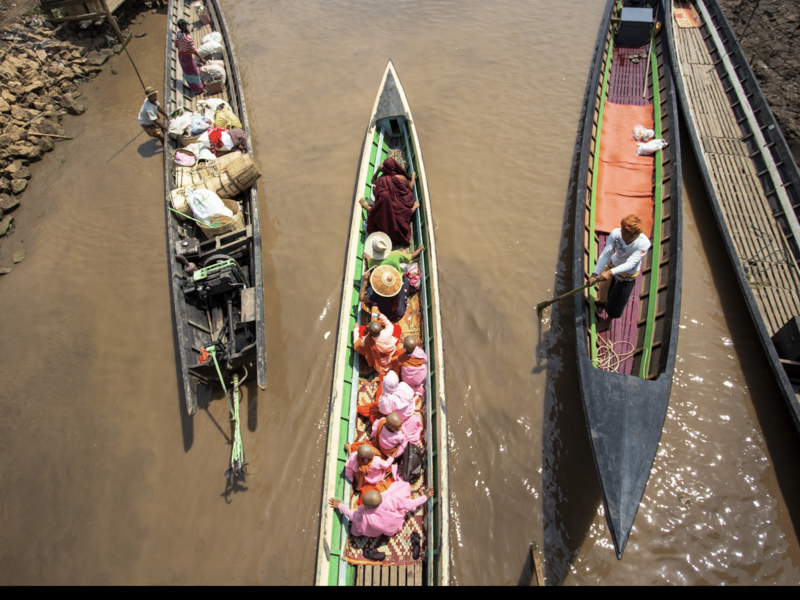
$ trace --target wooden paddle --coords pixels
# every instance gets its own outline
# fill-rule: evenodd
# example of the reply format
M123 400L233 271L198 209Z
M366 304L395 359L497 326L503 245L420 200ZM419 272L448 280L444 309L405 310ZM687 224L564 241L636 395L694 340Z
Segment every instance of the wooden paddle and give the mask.
M581 291L594 284L593 281L582 286L553 299L539 303L535 309L539 312L546 308L552 304L561 300L569 297Z

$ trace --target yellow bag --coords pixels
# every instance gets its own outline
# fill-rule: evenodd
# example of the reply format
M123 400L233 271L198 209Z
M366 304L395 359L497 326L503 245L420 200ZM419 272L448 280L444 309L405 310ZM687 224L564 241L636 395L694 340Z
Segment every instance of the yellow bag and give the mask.
M242 125L240 121L230 108L227 106L217 111L216 110L214 125L226 129L241 129Z

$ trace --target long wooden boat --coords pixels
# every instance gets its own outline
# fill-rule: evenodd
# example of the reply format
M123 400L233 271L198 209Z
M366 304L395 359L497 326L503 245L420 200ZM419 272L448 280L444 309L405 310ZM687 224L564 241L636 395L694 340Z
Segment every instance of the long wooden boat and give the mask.
M222 378L229 383L234 373L243 373L243 366L263 390L266 386L266 363L261 244L257 187L254 183L251 188L237 197L244 217L244 229L208 239L193 220L180 220L165 201L168 259L173 313L183 392L188 415L193 415L197 409L197 384L220 387L220 376L213 361L199 362L202 350L215 342L219 342L217 356ZM196 111L198 101L213 98L225 99L238 117L249 139L250 132L242 85L236 59L223 14L216 0L205 0L209 24L200 21L191 0L169 0L164 87L164 105L168 115L179 108ZM182 18L190 24L195 45L199 48L203 37L215 30L222 35L224 49L222 57L227 75L227 82L221 93L193 96L183 79L174 41L177 23ZM204 296L186 291L190 278L186 276L179 257L183 257L199 267L218 266L233 258L240 269L233 269L235 276L244 280L237 289L228 293ZM175 186L175 167L172 162L172 154L180 146L173 136L168 136L164 151L164 185L167 198ZM252 143L248 143L249 151L252 156Z
M327 445L315 584L323 585L448 585L450 576L449 505L447 423L441 317L436 247L428 186L417 133L408 103L393 64L389 60L376 98L363 146L351 217L330 401ZM364 421L356 414L357 404L373 401L377 381L368 381L359 377L360 355L353 350L352 331L356 323L366 324L369 320L359 301L364 266L361 258L366 238L366 212L356 201L362 197L369 199L372 195L371 179L376 169L392 151L400 151L410 173L417 172L414 194L421 207L413 215L411 249L424 242L425 248L419 260L422 276L421 289L410 297L407 312L400 322L404 335L410 333L425 341L423 347L428 357L428 375L424 397L418 400L415 413L423 420L422 442L427 450L427 462L423 477L411 487L414 497L427 487L435 487L435 496L423 505L392 540L393 550L381 546L389 555L382 564L366 564L359 551L365 539L349 536L347 518L327 506L327 498L334 497L355 507L350 484L344 476L345 443L367 438ZM408 552L408 536L412 530L422 535L422 556L416 561L391 559L399 553Z
M796 427L800 430L800 338L797 319L800 314L800 224L800 172L781 130L770 109L742 48L716 0L700 0L679 3L670 1L667 25L670 35L676 84L687 127L712 208L753 322Z
M676 354L681 295L682 197L677 111L664 32L659 33L653 23L664 18L660 3L643 21L641 12L628 13L629 4L641 11L644 2L609 0L600 30L588 86L578 176L573 264L573 288L587 283L610 232L626 214L637 212L642 219L652 214L651 249L644 258L634 290L623 314L607 332L598 334L594 290L574 295L574 307L579 375L585 415L608 524L618 559L622 556L656 454L667 409ZM632 193L643 194L634 201L626 196L628 184L619 171L627 168L638 148L631 132L642 114L651 115L655 137L666 140L670 145L656 153L649 165L640 160L636 168L652 171L651 183L644 177ZM616 206L608 200L620 194L626 198Z

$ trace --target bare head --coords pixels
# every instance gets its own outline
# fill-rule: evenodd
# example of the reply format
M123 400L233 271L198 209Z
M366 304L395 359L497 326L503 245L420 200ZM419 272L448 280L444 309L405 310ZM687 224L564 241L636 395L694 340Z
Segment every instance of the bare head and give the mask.
M386 425L391 431L395 432L399 431L402 426L402 422L400 417L398 413L393 412L386 415Z
M382 498L380 493L376 490L372 490L363 494L363 504L368 507L378 507L382 502Z
M381 324L377 321L373 321L369 323L368 328L369 333L373 338L379 336L382 330Z
M372 460L376 453L375 448L367 444L363 444L358 448L357 453L358 457L364 460Z
M405 336L403 343L403 348L407 354L412 354L417 346L417 339L413 336Z
M638 237L642 232L643 228L641 219L635 214L631 214L621 220L621 233L623 238L626 243L630 243Z

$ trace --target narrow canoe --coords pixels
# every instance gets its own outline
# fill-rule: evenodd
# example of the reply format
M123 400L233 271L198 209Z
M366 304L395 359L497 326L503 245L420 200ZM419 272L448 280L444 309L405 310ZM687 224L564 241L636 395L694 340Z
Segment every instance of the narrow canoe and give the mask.
M266 364L261 245L257 186L253 186L237 197L244 217L244 229L208 239L193 221L179 219L165 201L168 259L172 304L182 389L188 414L193 415L197 409L197 384L219 387L219 376L212 362L198 363L201 349L219 339L225 347L227 356L219 363L225 382L230 382L232 374L245 367L263 390L266 386ZM199 100L219 98L228 102L250 138L248 117L236 59L223 14L216 0L204 0L210 19L209 25L200 21L190 0L169 0L163 104L168 115L179 108L195 111ZM184 82L174 41L177 23L182 18L190 24L196 47L200 46L203 37L215 30L223 36L223 58L228 81L222 92L194 97ZM232 294L231 314L234 325L232 337L226 303L207 303L194 294L184 294L185 277L183 267L178 260L178 252L184 242L199 241L199 252L189 260L199 266L220 262L222 257L229 257L237 261L246 282L246 289ZM175 186L175 166L172 161L173 152L180 146L174 137L168 136L164 151L164 185L167 199ZM252 157L252 140L248 150Z
M667 21L676 85L687 127L712 208L749 311L795 426L800 430L800 343L791 343L791 336L800 342L796 321L800 311L800 224L800 172L781 130L770 109L742 48L716 0L704 0L695 2L669 3L670 11Z
M638 150L631 131L638 124L633 116L647 114L654 124L655 138L665 139L670 145L654 154L651 179L640 179L639 192L645 190L635 205L640 217L652 214L651 248L644 259L631 297L624 313L608 331L598 335L594 290L574 295L574 307L579 375L584 410L608 525L618 558L622 556L650 474L666 416L676 355L681 295L682 197L677 111L664 32L645 24L644 38L634 28L642 25L630 19L620 25L622 1L609 0L600 29L587 90L577 188L573 267L573 288L583 285L592 272L611 228L619 227L619 220L634 211L627 197L616 209L607 201L628 184L619 174L620 162L630 162ZM651 22L663 20L663 7L657 3Z
M374 104L362 151L351 217L330 401L327 445L315 584L323 585L448 585L450 576L448 449L443 350L436 247L428 186L417 133L408 103L393 64L389 60ZM423 422L422 444L427 448L427 464L423 477L411 487L414 498L426 487L435 487L435 496L420 508L393 540L407 538L409 527L414 526L423 535L423 557L417 561L387 561L381 564L363 564L355 540L348 532L347 519L326 505L332 496L354 507L350 484L344 476L345 443L366 438L364 421L356 414L356 406L373 400L376 383L359 378L359 354L353 350L352 329L357 322L366 324L368 319L359 302L364 267L362 259L366 237L366 212L358 203L359 198L372 196L371 180L374 172L392 150L401 152L410 173L418 173L414 193L420 205L413 218L411 250L423 242L426 247L419 260L422 276L420 290L409 298L409 307L400 322L403 334L412 333L425 342L423 347L428 357L428 375L425 397L418 401L416 413Z

